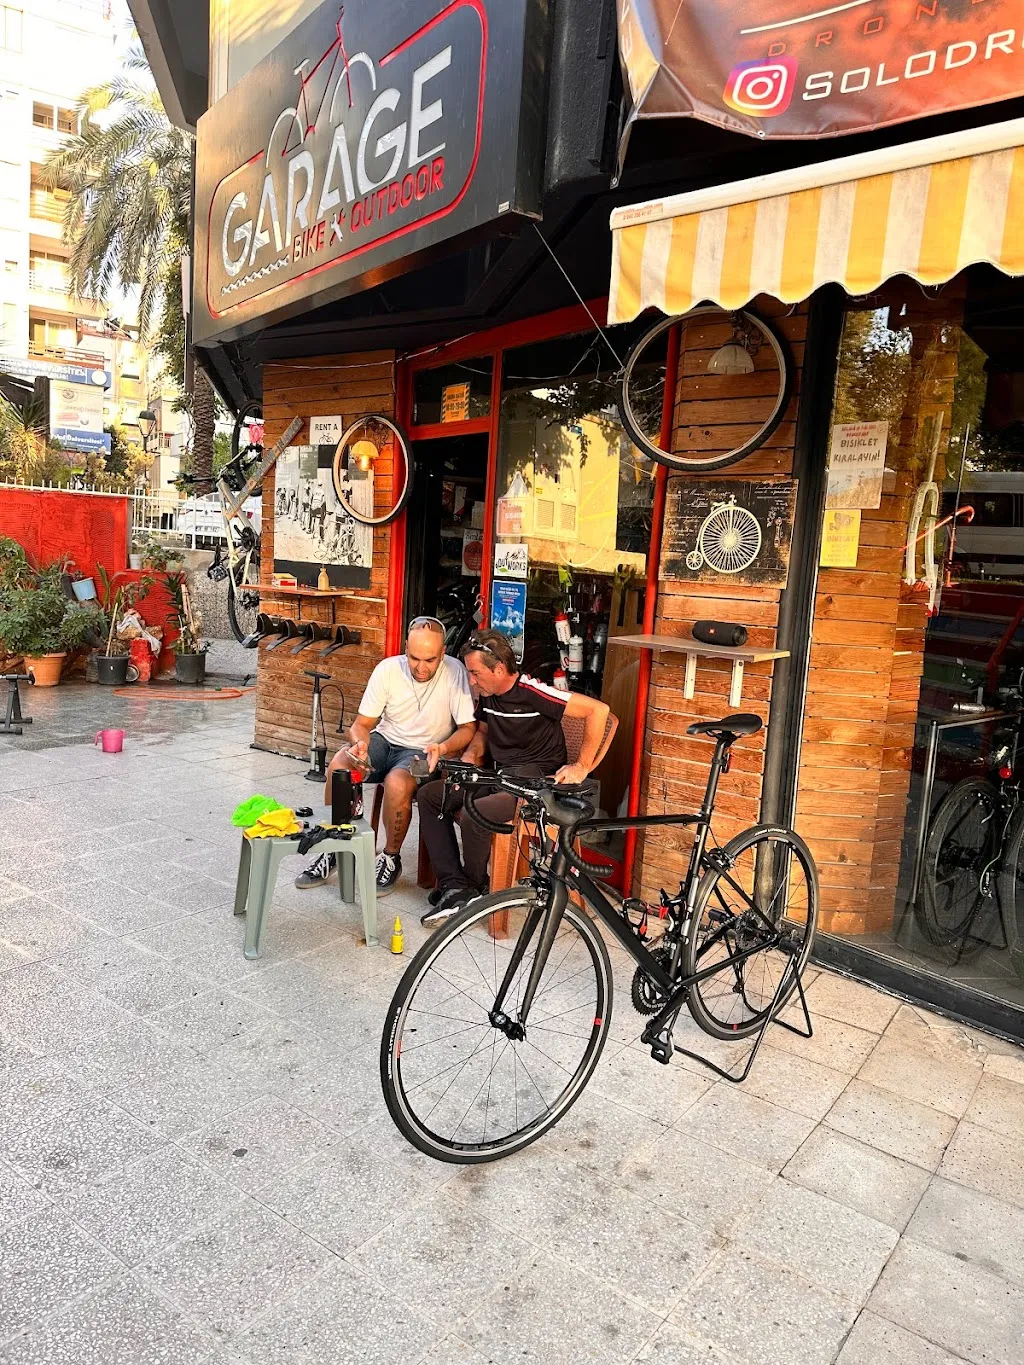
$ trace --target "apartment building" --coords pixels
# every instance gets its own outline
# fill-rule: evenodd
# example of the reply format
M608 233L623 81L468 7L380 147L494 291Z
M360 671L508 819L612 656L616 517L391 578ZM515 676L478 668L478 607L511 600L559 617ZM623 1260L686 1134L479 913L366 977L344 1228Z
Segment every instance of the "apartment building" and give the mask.
M141 443L137 417L162 392L162 382L138 341L130 300L102 302L69 294L66 247L61 236L66 193L43 187L41 170L47 156L68 135L78 131L77 100L84 86L101 82L117 70L128 37L126 9L107 0L20 0L14 4L0 4L0 368L24 379L40 375L104 385L103 423L122 423L132 441ZM180 419L161 403L169 424L152 438L151 449L169 452L179 435Z

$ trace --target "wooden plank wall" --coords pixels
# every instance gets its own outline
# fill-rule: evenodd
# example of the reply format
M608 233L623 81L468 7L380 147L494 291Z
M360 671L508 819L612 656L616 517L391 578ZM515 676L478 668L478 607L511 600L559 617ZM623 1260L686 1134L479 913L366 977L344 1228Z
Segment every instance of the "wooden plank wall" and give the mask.
M273 591L269 583L273 567L274 479L272 473L263 485L262 584L261 602L265 611L297 620L347 625L362 631L362 644L343 648L321 661L316 645L293 657L290 644L269 652L262 646L257 688L255 744L271 751L300 756L309 751L312 681L303 675L307 669L327 672L344 694L346 725L354 716L370 671L383 656L391 528L375 529L370 589L341 591L327 596L298 596ZM293 417L341 413L343 426L368 413L395 414L395 365L393 352L365 352L327 358L291 360L265 365L263 380L266 438L273 443ZM378 516L390 506L392 498L391 457L386 453L375 465L375 511ZM332 748L341 715L341 698L333 687L323 694L328 747ZM295 445L308 441L308 425L295 437Z
M713 742L685 735L693 720L718 718L728 712L730 669L724 661L698 661L695 697L689 702L683 698L683 663L681 655L654 654L643 762L641 810L651 814L696 808L703 794ZM674 423L673 449L729 450L753 433L764 419L766 398L776 391L777 371L767 346L756 357L754 373L746 376L712 376L706 370L711 354L731 338L731 326L724 321L686 329L681 354ZM694 620L707 616L746 624L751 646L775 647L781 588L694 584L662 579L660 583L655 629L658 634L688 636ZM764 296L753 303L755 311L774 321L788 340L795 365L795 388L785 419L764 447L744 460L713 475L671 475L674 480L788 477L792 474L798 399L807 321L806 304L790 311ZM731 772L721 780L714 831L720 843L759 819L766 730L735 745ZM684 830L667 829L644 841L634 882L639 894L654 901L661 886L673 891L684 871L691 838ZM757 713L767 722L774 665L767 663L746 668L741 709Z
M853 570L822 569L818 578L802 750L796 826L808 841L818 864L822 891L821 929L842 935L881 932L891 927L894 913L927 621L925 595L901 583L907 527L916 488L925 477L924 422L929 414L941 411L947 440L960 330L947 325L949 301L942 301L942 321L920 296L909 301L906 320L913 337L911 382L902 418L890 434L886 465L896 471L895 486L883 495L879 509L863 511L857 566ZM944 471L941 453L935 477L941 482Z

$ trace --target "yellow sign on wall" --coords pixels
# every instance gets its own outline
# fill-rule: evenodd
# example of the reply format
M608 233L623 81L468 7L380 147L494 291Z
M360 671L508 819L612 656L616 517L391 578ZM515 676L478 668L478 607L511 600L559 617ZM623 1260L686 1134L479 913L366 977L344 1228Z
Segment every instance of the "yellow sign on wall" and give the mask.
M861 514L860 509L826 509L824 516L819 563L821 567L855 568L857 563Z

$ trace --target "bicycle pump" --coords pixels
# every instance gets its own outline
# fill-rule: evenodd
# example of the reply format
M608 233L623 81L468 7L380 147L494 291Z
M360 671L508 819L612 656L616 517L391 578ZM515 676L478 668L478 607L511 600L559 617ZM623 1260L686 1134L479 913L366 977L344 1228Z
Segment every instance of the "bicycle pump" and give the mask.
M322 693L325 689L325 685L337 687L331 680L329 674L313 670L306 670L304 674L313 680L312 717L311 737L309 751L310 767L305 776L306 780L323 783L326 777L327 751L326 743L318 743L318 727L322 738L326 740L326 734L322 719ZM343 733L344 721L344 695L338 687L342 700L341 716L338 733Z

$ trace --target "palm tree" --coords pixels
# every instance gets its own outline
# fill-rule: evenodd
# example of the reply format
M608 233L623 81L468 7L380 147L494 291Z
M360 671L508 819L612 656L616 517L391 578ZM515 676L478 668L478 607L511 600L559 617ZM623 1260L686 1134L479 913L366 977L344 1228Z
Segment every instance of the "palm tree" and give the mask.
M82 93L79 99L80 132L68 138L46 161L43 178L48 187L69 191L63 231L70 248L69 281L73 294L105 300L113 290L139 289L139 326L143 340L152 340L184 394L184 329L180 293L180 258L188 243L194 140L190 134L169 124L141 47L136 41L128 50L119 75ZM193 468L199 493L211 489L216 397L204 370L197 364L191 404L183 400L193 419Z

